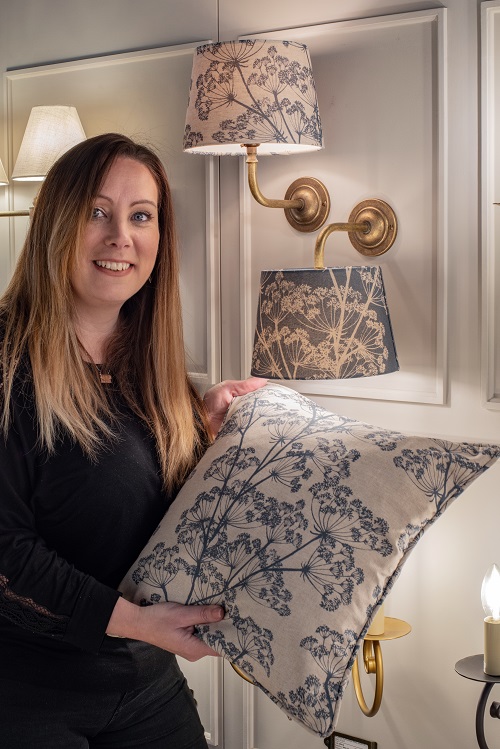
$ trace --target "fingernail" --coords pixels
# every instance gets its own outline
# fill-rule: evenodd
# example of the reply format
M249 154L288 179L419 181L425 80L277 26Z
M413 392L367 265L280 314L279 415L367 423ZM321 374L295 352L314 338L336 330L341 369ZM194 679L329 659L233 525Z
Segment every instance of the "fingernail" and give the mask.
M220 620L223 619L225 614L224 609L219 606L215 606L213 610L213 613L216 618Z

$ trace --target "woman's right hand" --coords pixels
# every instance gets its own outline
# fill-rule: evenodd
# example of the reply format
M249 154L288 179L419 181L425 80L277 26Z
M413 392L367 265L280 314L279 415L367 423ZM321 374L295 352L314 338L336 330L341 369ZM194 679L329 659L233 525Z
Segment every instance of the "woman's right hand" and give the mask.
M195 661L207 655L215 656L219 655L194 634L195 626L221 621L224 617L224 609L216 605L184 605L172 602L162 603L142 607L121 598L116 603L106 631L107 635L125 637L144 641L180 656L189 661Z

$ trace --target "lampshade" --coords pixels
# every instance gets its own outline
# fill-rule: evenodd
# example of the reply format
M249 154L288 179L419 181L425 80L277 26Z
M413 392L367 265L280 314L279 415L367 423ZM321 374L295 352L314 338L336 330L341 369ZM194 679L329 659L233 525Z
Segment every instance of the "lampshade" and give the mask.
M251 374L272 379L310 380L356 378L389 373L399 369L380 266L318 268L262 271Z
M9 183L7 175L5 169L4 169L2 161L0 159L0 185L6 185Z
M255 40L244 40L201 45L197 49L194 57L184 139L184 151L209 155L243 155L242 144L260 144L259 155L289 153L322 149L322 132L315 86L307 46L296 42Z
M82 126L76 108L69 106L37 106L32 108L26 129L12 175L13 180L38 181L43 180L50 168L61 155L78 143L86 139L85 133Z

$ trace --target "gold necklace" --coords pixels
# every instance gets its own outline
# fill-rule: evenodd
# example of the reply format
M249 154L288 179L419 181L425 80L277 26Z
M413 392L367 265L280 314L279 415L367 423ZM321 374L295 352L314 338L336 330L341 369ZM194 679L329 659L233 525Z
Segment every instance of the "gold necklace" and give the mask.
M98 370L101 383L106 384L111 384L112 382L112 376L109 372L107 373L102 372L102 365L97 364L96 366Z

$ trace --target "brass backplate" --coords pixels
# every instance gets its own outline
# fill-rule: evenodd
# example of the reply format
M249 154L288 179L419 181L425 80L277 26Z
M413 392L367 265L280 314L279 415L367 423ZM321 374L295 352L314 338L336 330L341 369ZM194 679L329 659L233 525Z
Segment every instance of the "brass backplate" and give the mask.
M289 186L285 195L285 200L302 199L304 203L304 207L300 209L293 208L289 209L285 209L286 218L293 228L301 232L310 232L315 231L321 227L325 222L330 212L330 199L328 191L324 184L315 178L309 177L303 177L296 180Z
M366 256L376 256L384 254L394 243L397 233L397 221L394 211L385 201L375 198L363 201L356 205L349 216L349 223L367 223L367 230L363 232L359 231L348 232L351 243L357 251Z

